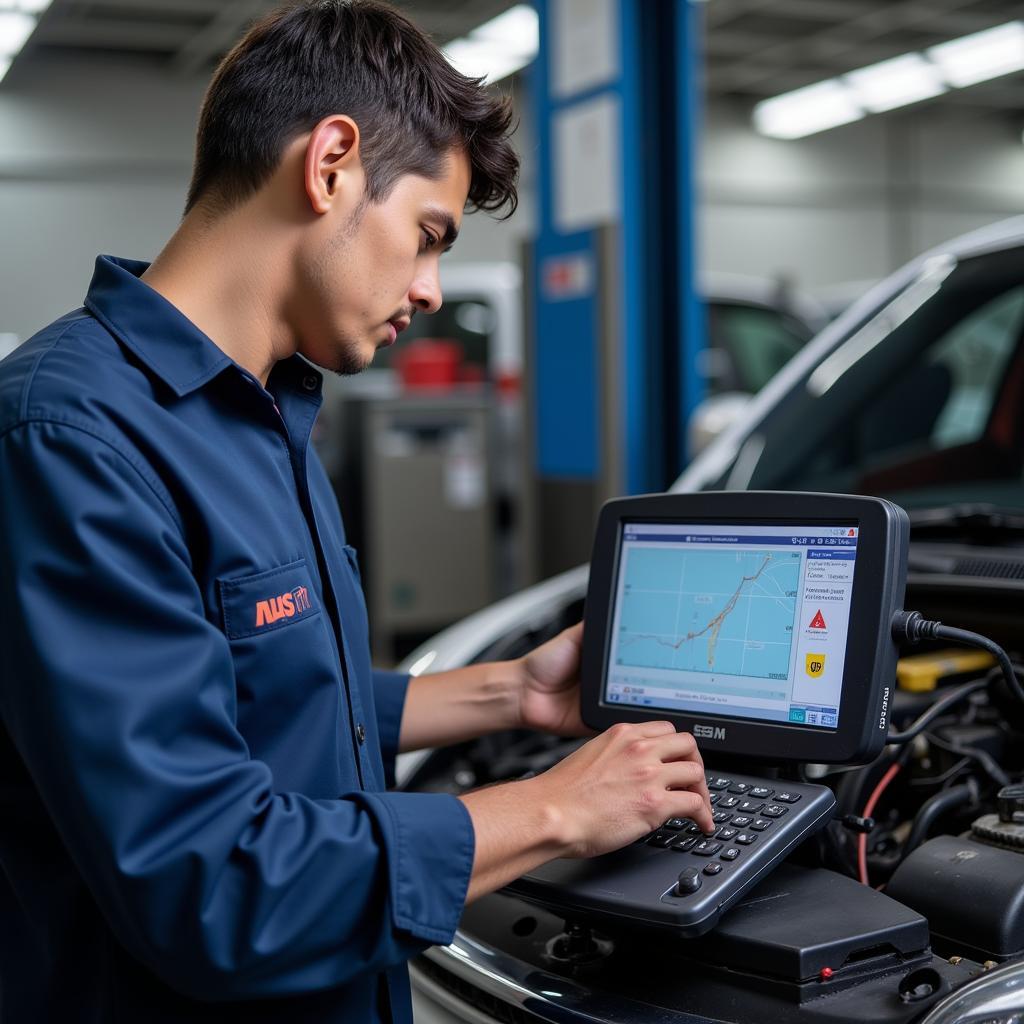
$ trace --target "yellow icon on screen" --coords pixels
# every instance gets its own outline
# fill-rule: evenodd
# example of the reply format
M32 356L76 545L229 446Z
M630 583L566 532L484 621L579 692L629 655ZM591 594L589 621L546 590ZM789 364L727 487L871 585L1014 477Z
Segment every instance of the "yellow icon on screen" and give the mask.
M817 678L821 676L825 667L826 658L825 654L810 653L806 655L806 674L813 678Z

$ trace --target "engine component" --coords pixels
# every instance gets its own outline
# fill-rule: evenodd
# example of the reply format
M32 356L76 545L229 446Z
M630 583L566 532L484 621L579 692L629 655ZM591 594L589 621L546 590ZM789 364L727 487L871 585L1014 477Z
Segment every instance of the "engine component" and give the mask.
M1024 850L1024 785L1005 786L999 791L997 799L998 813L982 816L972 824L972 831L975 836L983 841L1011 848Z
M924 915L929 922L933 945L938 953L1002 961L1024 952L1024 861L1020 852L996 846L973 837L940 836L926 842L910 853L894 873L886 889L887 895ZM998 815L986 815L978 821L998 820Z

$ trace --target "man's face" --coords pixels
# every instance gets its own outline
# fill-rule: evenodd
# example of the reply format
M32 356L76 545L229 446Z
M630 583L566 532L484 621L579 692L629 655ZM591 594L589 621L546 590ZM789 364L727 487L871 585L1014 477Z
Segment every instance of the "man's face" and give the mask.
M470 165L464 153L453 151L446 157L440 178L433 180L410 174L399 179L385 200L375 204L364 197L342 209L318 231L300 259L300 282L293 322L298 325L299 351L317 365L340 374L354 374L368 367L378 349L391 344L416 312L432 313L442 305L438 262L458 232L470 184Z

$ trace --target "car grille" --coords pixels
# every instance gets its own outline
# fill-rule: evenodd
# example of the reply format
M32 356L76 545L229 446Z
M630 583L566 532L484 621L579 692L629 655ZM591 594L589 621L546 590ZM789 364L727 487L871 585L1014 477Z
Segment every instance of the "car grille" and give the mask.
M468 1005L492 1017L501 1024L537 1024L539 1018L520 1008L484 992L424 957L420 957L415 960L416 969Z
M959 559L955 562L953 570L954 575L960 575L984 578L1009 579L1019 580L1024 578L1024 560L1015 560L979 557L969 557Z

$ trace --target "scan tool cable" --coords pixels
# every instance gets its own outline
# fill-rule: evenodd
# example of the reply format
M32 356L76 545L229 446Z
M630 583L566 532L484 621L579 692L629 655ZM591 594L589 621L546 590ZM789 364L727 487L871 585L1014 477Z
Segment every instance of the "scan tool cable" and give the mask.
M939 639L962 645L979 648L993 655L998 661L1007 685L1018 701L1024 706L1024 692L1016 676L1011 660L1003 648L988 638L973 632L943 625L942 622L927 620L917 611L900 611L894 615L892 623L892 636L898 641L916 643L924 639Z

